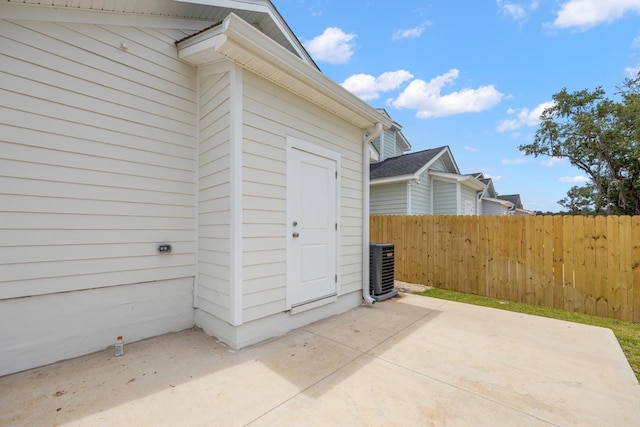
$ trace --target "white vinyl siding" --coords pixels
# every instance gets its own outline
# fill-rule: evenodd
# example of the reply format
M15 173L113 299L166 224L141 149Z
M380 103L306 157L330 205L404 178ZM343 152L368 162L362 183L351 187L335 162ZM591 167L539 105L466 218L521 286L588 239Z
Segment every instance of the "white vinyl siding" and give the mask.
M400 183L396 183L371 186L370 193L370 215L407 214L407 186L405 181Z
M105 26L0 20L0 298L9 298L193 276L195 207L195 84L193 68L178 61L173 41L155 30ZM161 242L171 243L174 250L169 254L158 254L157 244ZM123 39L131 46L126 52L118 47Z
M508 215L508 209L504 206L498 203L485 200L482 200L482 210L481 215Z
M243 215L244 219L243 236L243 320L246 322L286 310L286 233L289 228L286 222L286 136L290 135L341 155L340 244L340 294L360 290L362 281L362 152L361 135L358 129L323 110L249 72L244 72L243 105L244 110L243 145Z
M199 201L198 262L198 308L226 321L230 321L230 210L230 128L229 108L230 88L229 73L216 73L208 75L204 73L199 77L200 105L199 181L198 188Z
M383 133L373 141L373 145L378 151L380 155L380 161L403 154L403 152L396 142L396 130L388 129L383 131Z
M473 215L477 215L477 206L476 191L472 189L465 186L461 185L461 192L460 190L461 198L461 210L458 214Z
M443 181L434 179L433 182L433 215L454 215L458 214L458 208L456 183Z
M442 157L440 157L430 165L429 170L433 171L444 172L451 172L445 163Z

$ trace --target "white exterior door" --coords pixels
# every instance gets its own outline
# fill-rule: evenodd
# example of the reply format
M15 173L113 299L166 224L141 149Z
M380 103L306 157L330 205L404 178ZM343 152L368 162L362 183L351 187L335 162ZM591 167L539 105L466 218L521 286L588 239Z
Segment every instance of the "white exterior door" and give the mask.
M338 195L338 166L339 158L336 153L324 151L318 147L299 141L289 142L287 156L287 291L287 307L290 308L333 297L337 294L337 253L338 233L337 229Z

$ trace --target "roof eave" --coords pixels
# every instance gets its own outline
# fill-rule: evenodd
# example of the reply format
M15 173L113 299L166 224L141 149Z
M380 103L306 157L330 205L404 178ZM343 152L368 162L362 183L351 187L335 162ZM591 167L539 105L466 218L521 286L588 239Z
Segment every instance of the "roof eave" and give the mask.
M429 171L429 174L434 177L439 178L453 182L462 183L471 188L478 191L485 189L486 187L485 185L476 179L471 176L455 174L443 172L433 171Z
M179 58L195 66L203 65L218 58L225 58L299 96L345 119L363 129L382 123L383 127L388 128L392 126L392 121L318 71L243 20L232 13L219 26L210 29L194 38L178 43L178 54Z
M371 186L388 184L406 182L417 179L414 173L407 175L403 175L383 178L373 179L370 180L370 184Z
M484 197L480 200L498 204L499 204L508 208L510 208L514 206L515 205L511 202L505 200L497 199L489 197Z

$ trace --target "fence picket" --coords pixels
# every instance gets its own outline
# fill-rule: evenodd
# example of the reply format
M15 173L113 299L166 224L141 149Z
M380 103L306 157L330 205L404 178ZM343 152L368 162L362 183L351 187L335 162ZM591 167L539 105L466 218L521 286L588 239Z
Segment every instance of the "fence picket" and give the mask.
M640 293L635 288L640 282L640 216L622 217L540 216L536 217L464 216L371 216L369 237L372 242L393 243L395 247L396 279L426 284L444 288L515 301L520 301L569 310L640 322Z

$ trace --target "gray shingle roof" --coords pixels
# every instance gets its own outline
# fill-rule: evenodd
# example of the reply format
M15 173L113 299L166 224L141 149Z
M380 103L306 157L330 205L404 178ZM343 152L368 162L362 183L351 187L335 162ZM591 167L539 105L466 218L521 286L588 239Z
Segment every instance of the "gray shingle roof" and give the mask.
M523 204L522 206L520 195L518 194L513 194L511 195L500 195L499 194L498 199L505 200L512 202L517 209L523 209Z
M370 179L378 179L413 174L420 170L423 166L439 155L448 146L444 146L407 154L387 159L381 162L370 164Z

